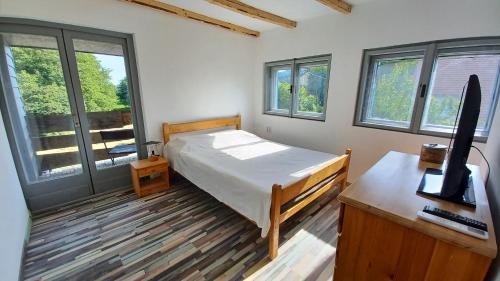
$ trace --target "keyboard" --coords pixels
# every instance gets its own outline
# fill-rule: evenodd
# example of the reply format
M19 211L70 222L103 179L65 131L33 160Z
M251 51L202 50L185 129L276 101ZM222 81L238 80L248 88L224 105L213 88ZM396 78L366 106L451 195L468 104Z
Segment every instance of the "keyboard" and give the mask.
M417 216L422 219L454 230L477 238L482 239L488 239L488 235L487 226L484 222L479 221L443 210L435 207L430 206L426 206L423 210L417 212Z
M450 220L469 226L485 231L487 231L487 226L485 223L466 217L456 214L452 213L448 211L427 205L426 207L425 205L423 212L427 213L444 218Z

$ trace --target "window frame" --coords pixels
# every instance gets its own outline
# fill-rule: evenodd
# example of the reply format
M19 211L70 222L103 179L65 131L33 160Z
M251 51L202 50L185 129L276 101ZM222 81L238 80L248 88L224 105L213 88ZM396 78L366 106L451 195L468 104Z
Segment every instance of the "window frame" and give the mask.
M325 122L326 118L327 105L330 79L331 69L331 63L332 55L330 54L313 56L283 60L268 62L264 63L264 93L263 114L279 116L291 118L303 119L321 121ZM313 64L316 63L327 63L327 76L328 78L325 84L325 93L323 101L323 112L318 114L309 112L302 112L298 111L298 68L302 65ZM271 104L272 106L271 88L273 84L272 77L272 70L278 67L290 67L291 71L291 95L290 108L287 110L282 110L272 109Z
M265 75L264 80L265 78L264 95L264 113L267 114L287 117L291 116L291 108L287 109L289 110L273 109L271 108L272 103L271 88L273 84L272 78L273 74L273 70L277 68L285 68L290 67L291 75L290 81L291 85L291 92L293 92L294 76L294 71L293 60L282 60L280 61L271 62L265 64L265 72L264 70ZM293 94L291 93L290 105L293 101Z
M500 54L500 37L488 37L486 38L472 38L434 41L363 50L355 111L354 115L353 126L364 127L416 134L447 138L451 138L451 133L435 131L426 129L422 126L425 108L430 89L432 76L436 63L437 59L440 54L466 54L489 53ZM366 122L365 114L366 110L366 101L368 98L367 88L371 83L373 68L373 61L377 58L388 58L401 56L405 54L410 54L423 51L423 62L417 88L416 96L409 128L393 126L388 122L385 124ZM497 106L500 94L500 70L499 68L493 99L484 133L482 136L475 135L474 141L479 142L486 142L490 133L492 120ZM422 93L422 86L425 85L424 93Z

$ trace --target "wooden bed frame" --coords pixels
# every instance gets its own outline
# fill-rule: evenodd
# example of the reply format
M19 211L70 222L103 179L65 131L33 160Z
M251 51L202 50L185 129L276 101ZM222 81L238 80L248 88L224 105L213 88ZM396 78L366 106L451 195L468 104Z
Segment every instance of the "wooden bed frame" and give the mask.
M340 183L340 191L343 191L347 185L347 179L351 154L351 149L347 149L345 154L331 160L313 171L309 176L287 186L283 186L277 183L272 186L272 198L270 214L271 226L268 234L269 244L269 257L273 259L278 255L279 234L279 225L326 192ZM241 118L239 115L234 117L214 119L184 123L173 124L163 123L163 135L165 145L170 139L170 135L180 133L234 126L239 130L241 127ZM281 210L282 206L319 184L323 185L292 206L285 210Z

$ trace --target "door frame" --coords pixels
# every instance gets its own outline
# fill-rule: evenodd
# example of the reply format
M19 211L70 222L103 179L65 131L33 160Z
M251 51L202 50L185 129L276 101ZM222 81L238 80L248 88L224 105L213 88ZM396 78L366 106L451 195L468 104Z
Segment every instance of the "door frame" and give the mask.
M0 32L8 33L27 34L37 35L55 39L58 46L58 53L65 84L69 108L73 117L75 137L75 141L79 148L79 156L80 164L82 169L81 173L69 175L53 179L30 181L30 165L26 163L27 159L22 160L26 155L23 148L24 142L17 142L16 138L21 140L26 136L20 132L20 126L18 113L10 108L16 108L15 100L11 95L12 84L8 75L6 56L0 58L0 66L2 78L0 82L0 92L2 95L0 99L0 104L10 146L13 153L13 157L19 179L29 207L32 209L38 209L45 205L51 205L56 204L67 199L71 200L84 196L88 196L93 193L90 177L90 172L87 162L84 146L83 134L79 126L76 125L78 121L78 112L68 67L66 63L66 54L61 30L51 28L41 27L24 26L7 24L0 24ZM2 49L0 53L6 55Z
M124 41L124 54L126 62L127 75L129 80L129 87L131 87L130 99L131 103L131 112L134 124L134 133L136 136L137 152L139 160L147 157L147 152L145 147L140 145L146 141L139 81L133 36L132 34L118 32L43 21L20 18L4 17L0 17L0 25L9 26L8 32L14 32L17 30L28 30L32 32L21 32L37 35L43 35L49 30L60 32L60 37L56 36L59 46L59 52L62 60L68 60L67 48L64 44L64 39L63 35L64 31L84 33L101 37L103 36L110 37L119 38ZM92 184L89 185L89 195L79 198L60 203L55 203L46 208L40 208L33 204L29 198L32 194L28 187L29 185L26 181L19 148L15 140L14 130L9 114L7 101L3 89L2 81L0 79L0 93L3 96L0 100L0 104L1 114L4 120L8 139L14 162L27 204L30 210L37 212L62 206L90 198L102 193L112 192L114 190L92 190ZM73 97L78 97L73 92L73 83L68 84L68 79L73 76L69 73L69 64L62 63L63 70L65 77L67 91L71 104L76 102ZM82 162L82 170L89 172L88 158L85 151L80 150ZM78 103L74 107L80 111ZM85 137L77 142L85 141ZM89 181L91 177L90 172L88 175ZM129 186L120 188L131 188ZM81 147L85 147L84 143ZM50 180L48 184L50 187Z

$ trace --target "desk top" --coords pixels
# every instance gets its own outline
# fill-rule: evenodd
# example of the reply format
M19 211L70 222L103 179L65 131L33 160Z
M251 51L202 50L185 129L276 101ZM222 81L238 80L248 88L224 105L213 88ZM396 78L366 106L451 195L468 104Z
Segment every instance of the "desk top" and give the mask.
M415 194L426 168L439 168L439 165L419 161L419 155L409 154L391 151L387 154L376 164L338 196L339 200L348 205L358 208L433 237L457 246L468 249L479 254L493 258L497 256L497 247L490 209L484 185L481 179L478 166L468 166L472 173L477 206L475 210L470 208L435 198ZM466 235L417 218L417 211L422 210L425 205L431 205L484 222L488 225L489 240L482 240Z

